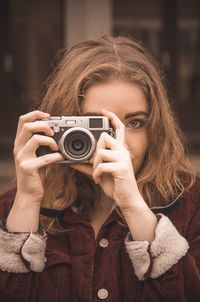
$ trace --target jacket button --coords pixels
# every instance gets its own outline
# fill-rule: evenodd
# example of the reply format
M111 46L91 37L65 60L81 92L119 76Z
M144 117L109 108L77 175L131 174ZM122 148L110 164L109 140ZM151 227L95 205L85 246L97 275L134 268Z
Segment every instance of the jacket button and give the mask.
M108 296L108 291L105 289L103 288L99 290L98 293L98 297L103 300L104 298L105 300Z
M104 248L108 247L109 243L109 241L105 238L103 238L99 241L99 245L103 248Z

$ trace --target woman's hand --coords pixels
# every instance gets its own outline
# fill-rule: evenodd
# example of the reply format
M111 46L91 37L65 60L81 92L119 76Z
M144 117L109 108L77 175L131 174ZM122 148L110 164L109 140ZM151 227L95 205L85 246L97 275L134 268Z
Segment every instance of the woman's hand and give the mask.
M36 152L37 148L41 145L45 146L49 146L53 151L59 150L55 141L51 136L54 134L52 130L47 123L40 121L36 121L48 117L49 114L39 111L34 111L20 117L18 125L16 137L14 145L14 156L16 169L17 181L17 191L21 194L25 194L33 199L37 201L42 199L43 193L43 187L40 173L39 169L49 164L57 161L63 159L62 155L57 152L38 157L36 156ZM46 135L37 134L42 132Z
M155 237L155 230L157 223L157 219L156 217L145 202L139 191L136 180L133 168L132 159L128 149L125 145L125 127L118 117L113 113L106 110L102 110L102 113L109 118L116 132L116 138L111 137L106 133L102 133L98 141L95 153L91 161L93 162L93 166L88 164L73 164L72 167L84 173L86 173L92 176L96 184L100 185L105 194L110 198L113 199L121 210L127 223L132 236L136 240L143 240L152 241Z
M70 165L74 168L80 171L88 174L92 176L96 184L100 185L106 195L110 198L114 200L119 207L123 210L127 210L133 207L133 202L141 202L141 200L144 202L139 192L133 169L132 161L131 156L128 150L125 145L125 128L123 124L120 120L115 114L111 112L106 110L102 110L102 113L109 118L114 129L116 134L116 138L114 138L107 133L103 132L98 140L95 153L92 159L93 163L93 166L84 164L76 164Z
M14 145L14 156L16 169L17 183L17 193L12 207L7 220L7 229L12 232L23 232L38 231L39 219L40 205L44 192L40 168L57 161L63 159L62 155L60 153L56 152L39 157L36 156L36 150L41 145L48 146L54 151L58 150L57 144L51 136L54 134L52 130L47 123L38 120L49 117L49 114L39 111L34 111L20 117L18 125L16 137ZM38 134L40 133L44 133L44 135Z

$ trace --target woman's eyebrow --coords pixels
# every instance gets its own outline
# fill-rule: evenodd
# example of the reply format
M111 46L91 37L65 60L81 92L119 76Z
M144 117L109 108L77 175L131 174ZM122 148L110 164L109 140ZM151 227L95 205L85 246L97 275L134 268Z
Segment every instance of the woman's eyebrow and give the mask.
M82 116L102 116L102 113L92 112L86 112L88 113L83 113Z
M134 117L140 115L144 115L142 116L148 117L148 113L144 111L135 111L137 112L132 112L125 115L125 119L126 119L130 117Z
M130 117L134 117L140 115L144 115L142 116L148 117L148 113L145 111L135 111L137 112L132 112L125 115L125 119L129 118ZM98 112L100 113L96 112L89 112L81 114L84 116L102 116L102 113Z

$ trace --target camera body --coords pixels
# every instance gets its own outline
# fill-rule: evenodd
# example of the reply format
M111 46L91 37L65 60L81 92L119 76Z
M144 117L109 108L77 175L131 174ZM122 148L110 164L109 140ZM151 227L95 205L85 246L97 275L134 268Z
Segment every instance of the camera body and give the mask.
M51 127L54 132L53 138L56 142L58 146L59 152L62 153L65 159L58 162L63 163L88 163L90 159L95 151L97 142L102 132L106 132L111 136L115 137L114 131L110 125L108 118L105 116L53 116L42 120L43 124L45 121ZM49 147L45 146L40 146L36 152L37 156L41 156L50 153L55 153Z

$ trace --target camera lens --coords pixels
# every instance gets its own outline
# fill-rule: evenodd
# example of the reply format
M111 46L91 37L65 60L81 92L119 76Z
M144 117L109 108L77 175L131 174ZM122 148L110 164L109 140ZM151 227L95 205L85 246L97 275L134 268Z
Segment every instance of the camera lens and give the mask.
M84 146L84 142L80 139L74 139L76 140L72 141L72 148L77 151L80 151Z
M59 147L59 149L66 159L67 160L73 162L84 162L88 160L93 154L95 150L96 146L96 140L92 132L87 129L83 127L73 127L68 129L63 133L63 134L61 138L58 143Z
M91 149L91 140L89 136L86 133L78 131L77 131L69 133L65 138L64 143L64 149L68 156L75 159L80 159L86 156L87 156Z

